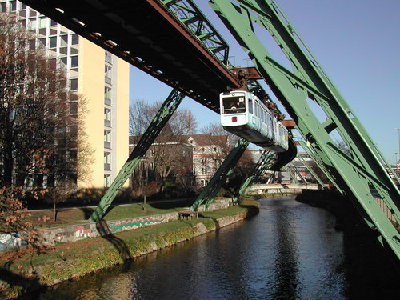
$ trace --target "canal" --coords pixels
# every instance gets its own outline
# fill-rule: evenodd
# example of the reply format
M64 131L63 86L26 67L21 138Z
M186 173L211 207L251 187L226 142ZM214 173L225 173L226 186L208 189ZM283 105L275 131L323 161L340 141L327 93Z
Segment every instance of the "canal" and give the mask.
M335 230L335 217L326 211L297 202L290 197L260 200L261 208L258 215L246 221L223 228L219 231L201 236L191 241L137 259L129 268L120 267L90 275L76 281L61 284L55 289L50 289L38 295L38 299L351 299L348 292L352 284L347 277L348 272L345 257L343 233Z

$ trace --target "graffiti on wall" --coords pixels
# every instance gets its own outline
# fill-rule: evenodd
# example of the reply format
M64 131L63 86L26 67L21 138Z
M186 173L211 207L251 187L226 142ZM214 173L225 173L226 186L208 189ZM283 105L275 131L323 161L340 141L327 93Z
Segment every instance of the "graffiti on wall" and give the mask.
M98 235L97 231L93 230L90 225L79 225L74 228L74 236L79 239L84 238L86 238L98 236Z
M0 252L13 249L18 248L27 244L26 241L22 240L19 235L18 233L0 233Z
M109 226L111 233L115 233L120 231L127 230L136 229L140 227L152 225L163 222L163 220L161 219L155 219L148 217L150 218L145 218L137 220L134 219L130 220L124 220L112 222L113 223L109 222Z

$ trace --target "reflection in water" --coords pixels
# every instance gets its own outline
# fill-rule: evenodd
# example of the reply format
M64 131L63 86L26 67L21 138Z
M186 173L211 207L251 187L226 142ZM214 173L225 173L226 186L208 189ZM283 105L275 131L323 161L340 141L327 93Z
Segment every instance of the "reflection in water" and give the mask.
M162 251L156 252L136 260L127 272L122 272L122 267L88 276L78 281L60 285L57 290L47 291L40 295L39 299L322 299L344 299L344 273L336 271L343 260L342 253L342 234L333 230L334 220L332 216L322 210L298 203L289 198L263 199L259 215L247 221L224 228L218 232L201 236L192 241L178 245Z
M277 237L277 256L275 265L276 279L276 287L273 295L275 299L294 299L296 294L297 280L297 274L298 270L297 265L297 251L294 228L293 216L290 207L284 204L280 201L272 201L276 207L276 212L273 216L275 225L275 233Z

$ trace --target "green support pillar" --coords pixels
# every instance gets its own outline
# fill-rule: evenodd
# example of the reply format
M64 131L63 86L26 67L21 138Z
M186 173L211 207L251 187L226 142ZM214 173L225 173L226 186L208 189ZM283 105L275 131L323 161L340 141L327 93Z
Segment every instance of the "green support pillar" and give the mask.
M230 30L242 47L246 49L257 68L286 110L296 122L298 130L309 143L313 152L324 165L338 189L354 202L368 224L374 229L378 230L397 257L400 259L400 194L397 186L386 170L382 156L364 128L356 117L354 112L333 84L294 28L289 22L274 0L210 0L212 7ZM264 28L273 38L291 63L293 72L287 69L274 60L264 44L262 37L254 32L258 26ZM317 118L308 102L312 101L325 113L326 121L322 122ZM335 130L349 149L344 152L337 144L331 133Z
M265 171L269 169L272 164L275 157L275 153L265 150L264 151L259 160L255 168L255 170L253 174L245 179L239 189L237 195L233 198L233 202L236 203L238 202L240 198L246 191L250 184L260 177L260 176L264 174Z
M125 163L99 203L95 210L90 217L91 221L96 222L102 219L123 185L130 176L139 163L141 159L170 118L176 110L183 99L185 95L177 90L173 90L166 99L136 146L133 150Z
M217 193L221 186L222 182L224 182L227 176L229 176L233 171L233 169L244 152L249 144L250 143L246 140L241 137L235 146L227 156L208 184L201 192L192 205L190 210L197 211L199 206L205 204L207 208L214 200Z

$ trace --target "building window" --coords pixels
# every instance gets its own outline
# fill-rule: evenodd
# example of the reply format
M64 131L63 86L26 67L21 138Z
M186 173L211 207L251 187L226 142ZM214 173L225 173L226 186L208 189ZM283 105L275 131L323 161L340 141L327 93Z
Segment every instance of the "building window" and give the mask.
M12 11L16 11L17 5L16 1L10 1L11 12Z
M71 79L70 82L70 89L72 90L76 90L74 91L78 90L78 80L76 77L75 79Z
M111 153L109 152L104 152L104 163L111 164Z
M6 12L6 3L5 2L1 2L0 5L0 12Z
M111 142L111 131L109 130L104 130L104 141L107 142Z
M111 153L109 152L104 152L104 170L109 171L111 170Z
M108 108L104 108L104 125L108 127L111 127L111 110Z
M106 83L111 85L111 77L112 67L108 65L105 65L105 81Z
M48 19L44 17L43 17L39 19L39 29L45 29L47 26Z
M23 20L19 20L19 22L21 26L21 27L25 29L26 27L26 21L24 18Z
M60 47L67 47L68 45L68 35L61 35L60 38L61 36L60 43Z
M50 40L50 46L48 47L52 48L56 48L57 46L57 38L55 35L54 37L50 37L49 42Z
M28 29L31 30L35 31L36 30L36 26L37 24L36 20L30 20L29 23Z
M70 114L73 115L77 115L78 113L78 103L76 102L70 102Z
M73 45L77 45L78 43L78 35L76 34L72 34L71 39L71 44Z
M79 67L78 66L78 56L71 56L71 68Z
M30 16L31 17L35 17L37 14L37 12L31 8L30 11L29 17Z
M59 25L58 24L56 21L52 20L50 20L50 25L51 27Z
M77 150L69 150L69 160L73 162L75 162L77 159Z
M104 130L104 148L107 149L111 149L111 131L109 130Z
M105 104L107 105L111 105L111 88L107 87L105 87L104 98L105 96Z
M112 64L112 55L109 51L105 51L105 61L110 64Z
M106 187L110 187L111 183L111 175L109 174L105 174L104 177L104 186Z
M206 174L205 168L203 168L201 169L202 175L204 175Z
M60 54L67 55L68 48L66 47L61 47L59 50Z

